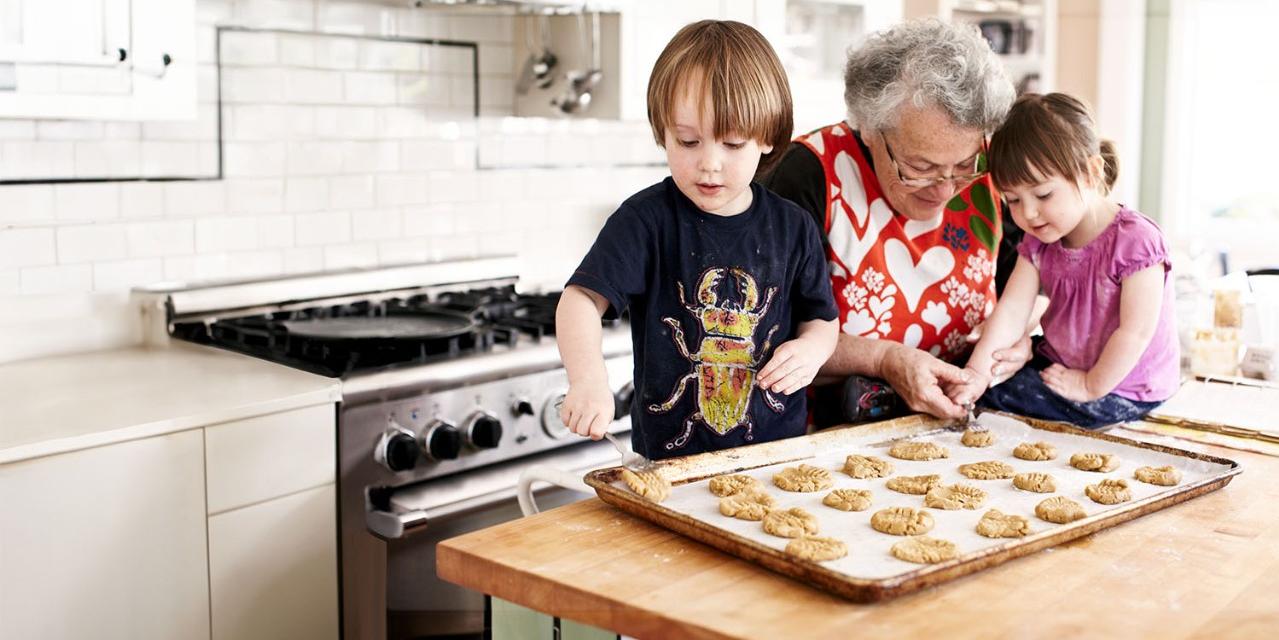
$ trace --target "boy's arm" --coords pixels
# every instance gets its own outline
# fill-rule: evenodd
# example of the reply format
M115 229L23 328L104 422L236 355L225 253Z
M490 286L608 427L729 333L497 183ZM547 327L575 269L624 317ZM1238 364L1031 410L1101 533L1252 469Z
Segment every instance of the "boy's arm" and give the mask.
M562 293L556 312L556 342L569 378L569 388L561 409L561 419L572 432L599 440L614 417L614 403L602 352L602 331L600 319L609 306L604 297L593 291L576 285L570 285Z
M992 376L992 367L998 363L992 355L997 350L1006 348L1024 337L1027 324L1035 305L1039 287L1039 274L1037 269L1026 257L1020 257L992 314L983 325L982 335L968 361L967 368L976 378L963 393L953 396L958 404L973 401L984 391Z
M808 385L834 350L838 335L838 324L836 320L825 320L815 319L800 323L795 338L780 345L775 349L772 356L759 373L757 383L760 388L788 395Z
M1160 263L1141 270L1124 279L1121 284L1120 321L1117 329L1107 340L1096 363L1086 372L1055 365L1045 370L1043 376L1046 386L1065 398L1082 402L1098 399L1110 393L1131 371L1149 344L1156 330L1163 302L1165 267Z

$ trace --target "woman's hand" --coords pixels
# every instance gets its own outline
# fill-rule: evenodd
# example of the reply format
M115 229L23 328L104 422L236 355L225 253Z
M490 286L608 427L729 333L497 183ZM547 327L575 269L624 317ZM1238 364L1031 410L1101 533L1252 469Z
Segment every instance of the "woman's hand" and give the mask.
M1019 340L1007 348L995 350L991 354L991 358L994 362L989 372L983 372L990 378L991 383L996 384L1009 378L1033 358L1032 347L1032 342L1029 335L1023 335ZM975 326L966 339L968 343L975 344L980 340L984 326L984 323Z
M1053 364L1041 372L1041 377L1047 387L1051 390L1064 398L1077 402L1088 402L1100 398L1103 394L1097 394L1090 391L1087 379L1087 372L1068 368L1059 364Z
M774 351L772 356L758 374L757 384L760 388L777 393L789 395L811 383L820 368L830 355L830 348L820 339L800 337L780 344Z
M943 390L969 383L969 374L960 368L940 360L921 350L896 343L884 356L880 369L882 376L905 401L912 410L927 413L938 418L960 418L966 415L964 408L952 400Z
M596 440L602 438L608 426L614 418L615 407L613 394L605 381L596 383L571 385L560 408L560 414L563 422L573 433Z

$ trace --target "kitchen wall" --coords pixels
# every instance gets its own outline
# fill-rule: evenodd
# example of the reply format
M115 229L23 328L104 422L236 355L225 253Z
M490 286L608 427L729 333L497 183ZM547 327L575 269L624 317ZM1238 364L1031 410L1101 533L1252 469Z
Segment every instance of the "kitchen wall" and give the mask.
M558 288L619 200L666 174L645 122L513 120L514 53L512 13L499 8L442 10L316 0L197 0L198 119L190 123L0 120L0 180L44 176L214 174L218 166L216 24L322 33L224 32L221 55L223 180L0 185L0 362L56 353L121 346L139 341L138 318L127 302L130 287L158 282L275 276L301 272L497 254L519 254L527 286ZM353 34L478 41L481 119L475 117L470 54L445 47L345 37Z

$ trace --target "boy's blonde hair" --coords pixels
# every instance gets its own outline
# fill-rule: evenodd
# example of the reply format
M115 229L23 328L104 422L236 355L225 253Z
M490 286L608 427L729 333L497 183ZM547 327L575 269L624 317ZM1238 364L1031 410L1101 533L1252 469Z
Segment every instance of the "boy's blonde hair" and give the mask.
M647 93L648 116L657 145L665 147L665 131L674 126L673 115L676 102L686 90L694 91L699 103L709 97L714 136L720 140L732 133L772 146L772 151L761 157L758 173L762 173L784 154L793 132L792 100L786 74L774 50L757 30L743 23L732 21L704 20L687 25L676 34L658 57L651 75Z
M1090 159L1100 154L1104 162L1104 172L1097 189L1103 194L1109 193L1118 176L1118 159L1113 143L1099 138L1091 113L1083 102L1065 93L1038 94L1030 93L1017 98L1004 123L991 137L988 162L992 180L999 189L1031 184L1036 181L1036 173L1045 178L1055 175L1079 184L1090 173Z

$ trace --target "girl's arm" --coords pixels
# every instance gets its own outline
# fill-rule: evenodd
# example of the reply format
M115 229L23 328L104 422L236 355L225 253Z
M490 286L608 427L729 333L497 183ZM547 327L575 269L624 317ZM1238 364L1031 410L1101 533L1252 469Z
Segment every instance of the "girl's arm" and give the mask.
M775 349L770 359L759 372L757 383L759 387L788 395L808 385L834 350L838 335L837 321L816 319L800 323L795 338L780 345Z
M967 363L968 380L963 384L948 388L947 393L957 405L973 402L986 390L994 376L993 367L998 363L993 354L997 351L1008 348L1024 338L1028 321L1035 308L1040 286L1038 269L1025 257L1019 257L991 316L985 321L981 337Z
M1124 279L1121 284L1120 319L1118 328L1107 340L1097 361L1089 371L1082 372L1082 398L1078 395L1081 390L1069 387L1078 386L1078 380L1071 380L1070 370L1060 367L1051 374L1046 369L1044 379L1049 388L1069 399L1087 401L1098 399L1110 393L1130 372L1145 351L1156 330L1163 302L1165 267L1160 263L1141 270ZM1055 383L1063 386L1065 393L1053 387ZM1052 377L1062 381L1053 382Z
M602 352L602 331L600 319L609 306L606 299L594 291L571 284L562 293L556 312L556 342L569 378L569 388L561 409L561 419L572 432L599 440L614 417L614 403Z

